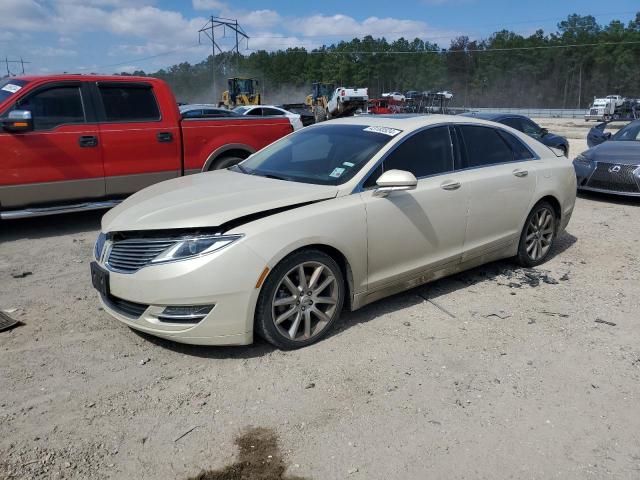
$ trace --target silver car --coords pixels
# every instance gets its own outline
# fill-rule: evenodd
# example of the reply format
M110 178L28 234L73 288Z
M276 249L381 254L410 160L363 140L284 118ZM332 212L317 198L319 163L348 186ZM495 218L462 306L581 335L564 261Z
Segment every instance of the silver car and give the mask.
M404 118L398 115L354 117L322 123L290 134L229 169L184 177L157 184L135 194L104 216L91 270L93 283L107 312L132 328L180 342L213 345L249 345L256 333L280 348L298 348L314 342L328 334L343 309L354 310L383 297L494 260L512 257L525 266L535 266L547 260L556 237L567 226L574 207L577 180L571 162L533 139L509 127L477 119L437 115Z

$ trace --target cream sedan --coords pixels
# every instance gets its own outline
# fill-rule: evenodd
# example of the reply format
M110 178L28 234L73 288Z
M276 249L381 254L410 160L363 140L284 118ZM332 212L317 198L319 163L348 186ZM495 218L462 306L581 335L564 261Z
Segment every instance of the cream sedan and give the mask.
M254 332L280 348L298 348L314 342L327 335L344 309L354 310L383 297L494 260L511 257L524 266L536 266L548 258L557 235L567 226L574 207L577 180L571 162L537 141L507 126L477 119L435 115L412 117L358 116L326 122L292 133L231 168L167 181L138 192L104 216L91 267L93 283L107 312L132 328L179 342L212 345L242 345L252 343Z

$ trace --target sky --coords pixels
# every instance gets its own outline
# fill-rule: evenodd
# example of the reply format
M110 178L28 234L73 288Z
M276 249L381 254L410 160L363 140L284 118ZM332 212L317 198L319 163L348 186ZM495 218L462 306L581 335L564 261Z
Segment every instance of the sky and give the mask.
M203 60L212 50L205 37L199 45L198 32L212 15L236 19L250 38L240 46L241 54L260 49L274 50L297 46L310 48L367 35L393 40L402 36L409 39L417 37L447 47L452 38L463 34L475 39L485 38L495 31L508 29L527 36L539 28L547 32L555 31L557 23L573 13L594 15L604 25L615 18L628 23L640 9L638 0L559 0L407 0L382 1L368 0L296 0L262 0L0 0L0 76L6 72L4 59L24 59L26 73L43 74L56 72L101 73L128 72L139 70L154 72L161 68L185 61L196 63ZM218 28L216 35L223 50L231 49L232 33ZM12 73L20 73L21 65L12 62L9 66Z

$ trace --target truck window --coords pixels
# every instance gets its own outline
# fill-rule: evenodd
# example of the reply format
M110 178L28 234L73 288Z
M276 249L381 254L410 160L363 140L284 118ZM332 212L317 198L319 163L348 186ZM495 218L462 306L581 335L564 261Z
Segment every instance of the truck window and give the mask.
M151 88L145 85L136 86L100 85L99 88L100 95L104 106L105 120L111 122L154 121L160 120L160 111L155 97Z
M34 130L49 130L61 125L66 124L84 123L86 121L80 89L78 86L60 86L41 91L27 97L18 101L12 110L31 110L34 126Z

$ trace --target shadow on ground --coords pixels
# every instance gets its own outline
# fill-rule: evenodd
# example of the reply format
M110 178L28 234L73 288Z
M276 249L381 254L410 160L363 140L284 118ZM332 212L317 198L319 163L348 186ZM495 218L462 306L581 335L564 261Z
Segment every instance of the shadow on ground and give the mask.
M279 448L277 435L273 430L262 428L250 428L237 438L235 443L239 448L239 456L236 462L221 469L204 471L193 477L189 477L189 480L306 480L302 477L284 475L287 467L283 459Z
M607 203L621 205L635 206L640 207L640 197L610 194L597 192L579 191L577 197L587 200L595 201L601 203Z
M354 312L344 312L324 341L334 335L338 335L357 324L365 323L392 312L430 301L438 308L443 308L434 302L440 297L463 288L467 288L482 282L504 280L509 287L518 288L524 285L535 287L543 283L558 283L557 279L551 277L545 269L544 264L537 268L521 268L510 260L501 260L477 267L377 301ZM135 330L136 334L157 345L182 354L214 359L231 358L257 358L273 352L276 348L256 335L253 344L248 346L213 347L182 344L158 338ZM555 242L548 261L559 255L576 243L578 239L565 231ZM446 314L453 315L445 309Z
M0 222L0 243L7 241L12 241L24 239L34 239L67 235L99 230L102 216L106 213L106 210L96 210L94 211L82 212L12 220L4 220Z

